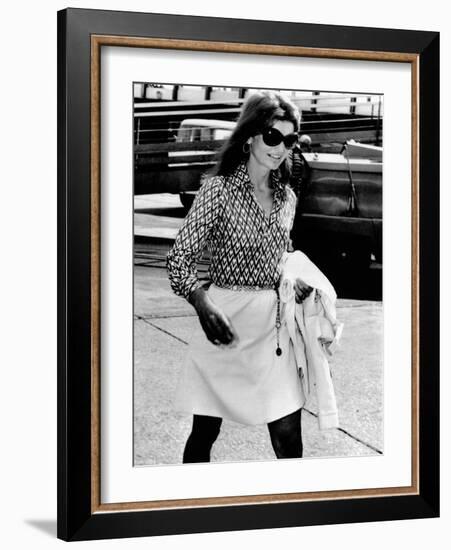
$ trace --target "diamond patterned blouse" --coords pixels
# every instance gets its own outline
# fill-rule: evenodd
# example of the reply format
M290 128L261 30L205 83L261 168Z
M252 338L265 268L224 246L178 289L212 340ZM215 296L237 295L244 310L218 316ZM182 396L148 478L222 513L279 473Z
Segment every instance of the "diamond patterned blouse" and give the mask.
M271 181L274 191L273 205L269 218L255 196L245 163L241 163L231 176L215 176L208 179L203 183L167 257L167 265L170 284L175 293L188 298L191 292L201 286L197 276L196 261L200 258L205 247L209 248L211 255L209 274L212 282L219 287L236 289L251 287L255 289L262 288L274 288L280 277L280 262L283 252L287 250L296 207L296 196L292 190L280 182L272 172Z

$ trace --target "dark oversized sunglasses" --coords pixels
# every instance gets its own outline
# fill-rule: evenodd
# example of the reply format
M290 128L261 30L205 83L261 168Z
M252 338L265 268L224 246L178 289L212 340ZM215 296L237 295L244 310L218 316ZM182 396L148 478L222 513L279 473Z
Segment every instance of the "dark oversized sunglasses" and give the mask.
M282 141L287 149L292 149L298 141L299 137L297 133L292 133L284 136L280 131L275 128L266 128L262 133L262 138L264 143L268 146L273 147L279 145Z

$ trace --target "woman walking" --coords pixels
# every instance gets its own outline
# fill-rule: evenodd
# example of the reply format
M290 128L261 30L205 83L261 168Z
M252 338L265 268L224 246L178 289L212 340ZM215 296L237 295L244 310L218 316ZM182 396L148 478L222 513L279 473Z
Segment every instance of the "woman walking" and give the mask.
M289 237L295 213L296 195L287 185L289 176L288 155L298 140L300 117L296 106L278 94L266 92L250 96L245 103L236 126L221 153L213 174L204 181L168 255L167 262L169 278L174 291L188 300L194 306L204 333L200 339L190 345L189 355L177 390L176 405L179 410L193 414L193 426L184 451L183 462L209 462L212 446L219 433L223 418L248 425L267 423L276 458L302 458L301 410L305 400L280 301L278 286L281 273L281 260L290 243ZM197 278L196 262L207 245L211 254L210 272L211 284L206 290ZM313 290L298 279L295 285L297 300L301 301Z

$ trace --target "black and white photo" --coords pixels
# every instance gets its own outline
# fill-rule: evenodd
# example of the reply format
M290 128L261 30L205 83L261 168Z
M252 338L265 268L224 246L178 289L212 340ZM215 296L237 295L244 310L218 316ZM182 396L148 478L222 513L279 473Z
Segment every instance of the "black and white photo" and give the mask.
M283 90L137 82L133 83L134 225L134 465L139 466L201 462L255 461L292 458L378 456L384 453L382 273L383 95L363 91Z

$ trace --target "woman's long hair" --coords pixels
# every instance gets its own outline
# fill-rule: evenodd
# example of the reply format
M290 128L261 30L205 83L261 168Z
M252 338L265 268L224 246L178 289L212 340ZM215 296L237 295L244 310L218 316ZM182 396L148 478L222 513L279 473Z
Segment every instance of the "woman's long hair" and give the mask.
M217 163L212 172L213 175L230 175L239 165L243 161L249 159L249 152L244 151L244 145L248 139L260 133L271 126L277 121L291 121L294 126L294 132L298 132L300 128L300 114L296 106L289 100L274 92L259 92L248 97L242 108L237 124L229 138L219 153ZM286 158L279 168L279 177L282 182L287 182L290 174L289 165Z

